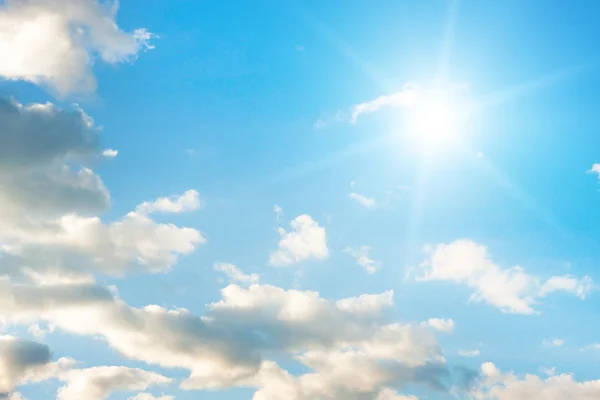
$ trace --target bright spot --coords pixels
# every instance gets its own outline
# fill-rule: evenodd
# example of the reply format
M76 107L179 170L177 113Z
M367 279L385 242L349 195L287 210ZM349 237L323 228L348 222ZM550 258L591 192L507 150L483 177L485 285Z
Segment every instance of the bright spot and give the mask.
M443 93L426 93L421 93L410 108L409 127L411 134L419 143L427 149L437 148L449 145L458 137L461 119L461 114L459 109L455 103Z

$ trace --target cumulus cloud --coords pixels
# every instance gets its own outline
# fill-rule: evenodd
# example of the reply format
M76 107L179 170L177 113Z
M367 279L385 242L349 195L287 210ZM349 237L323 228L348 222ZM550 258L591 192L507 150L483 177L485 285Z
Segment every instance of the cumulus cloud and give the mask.
M105 2L94 0L6 0L0 6L0 57L3 61L0 66L0 76L13 80L24 80L39 84L46 85L61 94L93 91L97 85L92 70L92 65L96 59L112 64L133 60L141 50L149 48L148 42L152 36L146 29L140 29L127 33L120 29L115 20L118 2L114 1Z
M272 253L270 257L269 264L276 267L289 266L310 259L323 260L327 258L329 254L327 244L325 228L322 227L308 215L303 214L297 217L290 222L291 230L289 232L282 228L278 229L281 237L279 244L279 249Z
M190 376L180 385L184 389L213 389L244 386L258 388L256 399L277 388L277 376L290 376L268 358L288 356L293 357L314 371L298 377L290 377L290 390L297 392L298 399L363 399L365 395L375 395L387 387L397 387L420 382L444 391L454 384L453 375L463 373L447 366L434 337L422 327L396 323L385 323L380 312L391 305L393 292L387 292L377 295L363 295L334 302L322 298L315 292L283 289L275 286L254 284L247 287L230 285L223 289L221 300L209 305L205 316L196 316L184 309L167 309L154 305L138 308L129 306L108 290L93 284L49 285L7 284L0 292L0 314L11 323L28 324L44 321L65 332L99 338L125 357L168 368L182 368L190 371ZM99 374L70 372L73 382ZM326 390L322 391L309 382L326 384Z
M13 390L15 386L26 379L30 376L40 372L46 365L50 363L51 354L48 346L34 342L17 338L10 336L0 336L0 398Z
M363 195L355 192L350 192L349 197L357 202L364 207L370 209L376 208L377 207L377 203L375 199L374 198L370 198Z
M455 324L452 319L431 318L422 324L425 326L427 326L444 333L452 333L454 329Z
M196 246L207 241L197 229L157 223L146 215L130 211L124 218L105 225L98 217L85 217L74 214L68 214L55 219L27 220L26 224L19 220L8 224L0 222L6 229L0 233L0 239L4 244L3 249L4 257L0 258L0 264L6 272L23 273L22 264L47 275L59 271L69 274L79 273L84 274L97 270L114 275L121 275L128 270L135 271L161 272L170 269L180 255L188 254L195 250Z
M141 204L136 208L136 212L140 214L163 213L182 213L196 210L204 205L198 192L194 190L189 190L181 195L176 195L168 197L161 197L152 202L145 202Z
M503 373L493 364L488 362L482 365L482 385L471 393L475 399L516 400L530 399L559 400L567 399L594 400L600 397L600 380L576 381L572 374L558 374L543 378L529 373L523 377L510 373Z
M360 266L365 269L368 274L372 274L376 272L380 267L381 263L370 258L369 257L369 253L371 250L371 246L361 246L359 247L346 247L343 251L348 254L352 257L356 259L356 263Z
M74 159L88 157L98 151L98 130L94 126L92 119L80 109L62 110L51 103L23 105L12 99L0 98L0 163L0 167L22 168L49 164L53 161L61 161L69 157Z
M104 400L110 395L115 392L128 392L144 390L157 385L166 385L171 383L173 380L157 373L135 368L120 367L114 366L102 366L85 369L76 369L68 371L60 375L59 380L66 382L65 386L59 389L57 395L57 400Z
M433 248L429 258L421 266L423 274L416 279L423 281L434 280L445 280L468 286L475 291L468 301L482 301L497 307L504 312L524 314L531 314L535 312L533 305L543 297L551 293L559 291L570 293L584 299L593 289L594 285L589 277L584 277L580 279L570 276L553 276L542 284L539 277L526 273L522 267L518 266L507 268L501 268L490 260L486 247L468 240L459 240L449 244L441 244Z

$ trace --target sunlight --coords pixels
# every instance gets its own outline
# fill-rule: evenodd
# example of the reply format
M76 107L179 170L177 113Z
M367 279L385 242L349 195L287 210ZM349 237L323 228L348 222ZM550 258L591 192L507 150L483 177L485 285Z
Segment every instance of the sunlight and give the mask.
M410 134L417 140L419 144L429 149L438 148L442 145L447 145L457 138L459 127L459 123L461 119L459 109L442 93L427 94L423 93L411 108L409 116L409 124Z

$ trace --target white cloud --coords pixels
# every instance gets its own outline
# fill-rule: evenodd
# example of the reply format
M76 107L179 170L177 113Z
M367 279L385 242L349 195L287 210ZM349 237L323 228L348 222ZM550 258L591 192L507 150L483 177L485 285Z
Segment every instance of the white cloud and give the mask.
M553 276L546 281L541 287L539 295L543 296L557 291L561 291L574 294L581 299L584 299L596 288L591 278L587 277L580 279L575 278L571 276Z
M274 205L273 210L276 216L276 220L279 221L281 218L283 214L283 208L278 205Z
M476 357L480 356L480 350L474 349L476 350L459 350L458 352L460 356L465 357Z
M594 163L590 169L590 170L586 171L589 173L593 173L597 174L600 179L600 163Z
M524 314L534 314L533 304L551 292L562 291L573 294L583 299L594 287L590 277L578 279L568 276L552 276L544 283L540 285L540 279L536 276L526 273L522 267L518 266L503 269L490 260L485 247L469 240L459 240L449 244L441 244L433 248L430 257L420 266L424 274L416 279L423 281L432 280L446 280L466 285L475 291L468 301L483 301L499 308L504 312Z
M115 158L118 154L118 150L110 149L105 149L102 153L103 156L107 158Z
M482 372L485 378L480 387L472 392L475 399L514 400L532 399L555 400L573 399L582 400L595 400L600 398L600 380L593 380L580 382L575 380L573 374L560 374L542 378L536 375L528 374L523 377L518 376L512 373L503 374L491 363L484 363L482 367Z
M229 279L231 283L256 284L260 281L260 275L254 273L249 275L245 273L234 265L229 263L218 263L214 265L214 269L219 272L224 273Z
M161 197L152 202L145 202L141 204L136 208L136 212L140 214L149 214L158 212L165 213L182 213L196 210L204 205L204 204L197 191L193 190L189 190L181 195L176 195L168 197Z
M323 260L329 257L325 228L322 227L308 215L303 214L297 217L290 222L291 230L289 232L282 228L278 230L281 237L279 244L279 249L271 254L269 262L270 266L288 266L310 259Z
M357 297L353 297L340 300L335 303L338 309L355 314L364 315L372 314L373 315L377 315L385 308L393 306L393 290L389 290L377 295L364 294Z
M91 69L96 58L110 64L133 60L142 49L149 48L148 42L152 35L144 29L138 29L131 33L124 33L116 23L115 18L118 2L105 3L96 0L7 0L0 5L0 60L0 75L8 79L29 81L38 84L47 85L62 95L72 92L89 92L95 89L97 83Z
M138 308L130 307L106 289L92 285L5 285L0 291L0 313L10 324L27 324L45 321L61 331L103 339L111 347L124 357L168 368L182 368L190 371L189 377L180 385L184 389L216 389L237 386L258 387L257 395L273 389L274 379L264 377L261 372L270 365L279 375L288 373L263 358L296 354L298 361L316 371L291 379L290 390L309 391L301 399L363 399L366 393L376 394L388 385L415 382L434 384L443 378L446 382L449 373L434 337L426 329L416 326L383 322L380 312L391 305L393 292L387 292L377 295L364 295L335 302L322 299L317 292L289 290L267 285L251 285L246 288L231 284L222 290L222 299L208 307L206 315L198 317L183 309L170 310L154 305ZM70 372L66 381L76 383L100 375L90 372ZM323 392L309 383L326 383L327 391ZM129 390L145 390L129 386L130 380L121 380ZM362 379L364 384L354 386Z
M130 392L144 390L157 385L167 385L173 380L157 373L135 368L108 366L102 366L85 369L71 370L64 373L58 378L67 384L58 390L57 396L57 400L103 400L113 393L121 391Z
M542 341L542 345L544 346L551 347L562 347L565 343L566 342L565 339L554 338L552 339L545 339Z
M350 192L349 197L357 202L361 205L365 207L365 208L372 209L377 207L377 203L375 199L374 198L370 198L363 195L355 192Z
M301 52L305 51L305 47L302 45L296 45L295 47L297 51Z
M13 390L16 385L27 379L29 375L33 376L49 364L51 355L50 350L48 346L34 342L20 339L10 336L0 336L0 398Z
M356 123L359 116L363 114L375 112L382 108L389 107L406 107L411 105L414 103L416 94L419 89L413 84L407 84L401 91L388 95L384 95L372 100L356 105L352 107L350 121L352 124Z
M369 253L371 250L371 246L362 246L358 247L346 247L343 251L348 254L352 257L356 259L356 263L360 266L365 269L368 274L373 274L381 267L381 263L370 258L369 257Z
M455 324L452 319L431 318L422 324L425 326L427 326L444 333L452 333L454 330Z
M582 350L600 351L600 342L596 342L584 347Z
M128 400L175 400L174 396L163 395L158 397L146 392L142 392L144 393L138 393L138 394L134 396L129 398Z

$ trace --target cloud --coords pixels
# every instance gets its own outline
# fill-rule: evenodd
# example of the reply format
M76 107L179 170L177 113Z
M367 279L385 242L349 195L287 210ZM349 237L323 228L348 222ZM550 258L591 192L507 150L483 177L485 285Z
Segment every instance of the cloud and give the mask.
M427 326L444 333L452 333L454 329L455 325L454 321L451 319L430 318L422 325Z
M59 389L57 395L57 400L104 400L114 392L123 391L127 392L145 390L153 386L170 384L173 380L157 373L135 368L120 367L114 366L102 366L85 369L71 370L62 374L59 379L67 384Z
M297 51L301 52L305 51L305 47L302 45L296 45L295 48Z
M0 336L0 398L13 390L15 386L23 380L27 379L28 375L34 376L38 372L50 363L51 354L48 346L34 342L20 339L10 336Z
M124 218L106 225L97 217L84 217L74 214L68 214L58 218L35 220L0 221L0 226L4 226L4 231L0 231L4 255L0 260L0 265L6 271L23 272L21 266L25 265L43 275L60 273L65 274L85 274L95 271L100 271L114 275L121 275L128 271L160 272L169 270L179 256L193 252L197 245L205 243L206 239L198 230L185 227L181 228L171 224L158 224L146 215L130 211Z
M375 199L374 198L370 198L363 195L355 192L350 192L349 197L357 202L361 205L365 207L365 208L372 209L377 207L377 203Z
M482 367L482 374L484 378L480 387L474 390L472 394L477 399L513 400L532 399L557 400L569 399L588 400L594 400L600 398L600 380L593 380L580 382L575 380L573 374L560 374L542 378L536 375L530 374L521 377L511 372L505 374L500 371L491 363L484 363Z
M276 216L276 220L279 221L281 218L283 214L283 208L278 205L274 205L273 210Z
M54 161L61 161L65 159L81 159L91 156L98 151L98 129L94 127L93 120L79 108L64 111L50 103L41 104L37 103L23 105L12 99L0 98L0 164L0 168L10 167L14 170L49 164Z
M152 202L145 202L139 205L136 209L136 213L143 214L149 214L158 212L163 213L179 213L193 211L203 206L204 204L200 197L198 192L194 190L189 190L181 195L177 195L169 197L161 197Z
M363 294L357 297L352 297L337 301L336 304L337 308L344 311L359 315L369 315L367 314L375 315L379 314L385 308L391 307L393 304L393 290L389 290L377 295Z
M378 98L362 103L356 105L351 108L351 112L350 123L355 124L360 115L374 112L386 107L407 107L414 103L416 94L419 88L413 84L406 84L401 91L388 95L379 96Z
M0 59L4 60L0 65L0 76L13 80L23 80L47 86L62 95L74 92L90 92L96 88L96 80L91 70L96 58L108 64L113 64L134 60L141 50L151 48L148 43L152 36L146 29L138 29L130 33L123 32L118 26L115 20L118 2L104 2L93 0L7 0L0 7Z
M584 347L582 350L600 351L600 343L598 342L596 342Z
M373 274L381 267L381 263L369 258L370 246L361 246L359 247L346 247L343 251L348 254L352 257L356 259L356 263L360 266L365 269L368 274Z
M105 149L102 153L103 156L107 158L115 158L118 154L118 150L110 149Z
M327 244L325 228L322 227L308 215L303 214L297 217L289 223L292 229L288 232L282 228L279 229L280 239L278 249L270 255L269 264L276 267L289 266L310 259L322 260L327 259L329 254Z
M589 173L593 173L597 174L600 179L600 163L594 163L590 169L590 170L586 171Z
M218 263L213 266L216 271L224 273L229 279L231 283L256 284L259 282L260 278L259 274L252 274L248 275L234 265L229 263Z
M565 339L553 338L555 339L545 339L542 341L542 345L544 346L551 347L562 347L565 343Z
M440 244L433 248L429 258L420 267L424 274L416 279L421 281L438 280L444 280L466 285L475 291L468 301L482 301L494 306L505 312L523 314L532 314L536 311L531 307L541 298L553 292L560 291L573 294L583 299L591 291L594 286L590 278L586 277L579 279L569 276L552 276L542 285L538 277L527 273L520 265L504 269L492 262L489 258L487 250L484 246L468 240L459 240L449 244Z
M465 357L476 357L480 356L480 351L476 349L474 350L459 350L458 352L460 356Z
M221 300L209 305L204 316L196 316L184 309L167 309L154 305L138 308L129 306L110 291L94 284L46 285L6 283L0 292L0 313L10 324L29 324L44 321L67 333L98 338L127 358L166 368L182 368L190 371L189 377L181 383L183 389L220 389L246 385L258 389L255 399L276 388L278 376L290 376L269 358L294 357L313 371L291 379L290 391L298 391L299 399L362 399L368 394L374 395L388 387L399 387L420 381L444 391L453 383L454 369L447 366L434 337L422 327L396 323L386 323L380 316L383 309L392 306L392 291L376 295L366 294L333 302L322 298L315 292L283 289L275 286L254 284L247 287L230 285L223 289ZM98 385L89 379L103 375L91 369L63 375L68 387L79 387L76 383L83 380L93 387ZM134 380L118 378L120 390L146 390L128 385ZM324 392L309 382L323 383L328 390ZM64 396L71 393L76 389L64 389ZM135 382L148 382L142 375ZM361 378L364 384L354 386Z
M128 400L175 400L174 396L163 395L158 397L146 392L142 392L144 393L138 393L138 394L134 396L129 398Z

